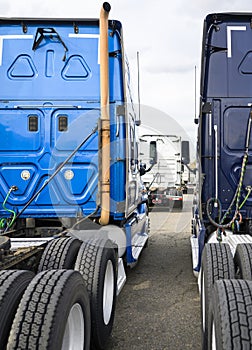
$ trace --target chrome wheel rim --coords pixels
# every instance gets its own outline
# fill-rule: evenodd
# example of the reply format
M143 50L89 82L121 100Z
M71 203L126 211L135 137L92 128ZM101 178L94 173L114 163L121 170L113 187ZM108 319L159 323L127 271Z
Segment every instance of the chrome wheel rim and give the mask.
M210 349L215 350L216 350L216 339L215 326L213 321L212 326L212 348Z
M201 276L202 280L201 289L202 307L201 305L202 309L202 327L204 333L205 331L205 318L206 312L205 307L206 309L205 302L205 284L204 271L203 271Z
M79 303L75 303L72 307L69 313L64 333L63 341L62 345L61 350L83 350L85 342L84 317L82 308Z
M114 272L113 265L111 260L109 260L107 264L104 281L103 298L103 319L106 326L109 322L111 318L112 308L113 308L114 294Z

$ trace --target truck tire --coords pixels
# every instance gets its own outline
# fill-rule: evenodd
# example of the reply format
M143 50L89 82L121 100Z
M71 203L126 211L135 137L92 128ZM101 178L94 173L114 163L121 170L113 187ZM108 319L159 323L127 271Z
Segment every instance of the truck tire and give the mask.
M234 260L237 273L240 279L252 280L252 244L246 244L242 243L244 244L238 244L236 250Z
M0 273L0 348L5 350L12 323L20 301L23 294L28 285L34 276L34 273L29 271L15 270L2 270Z
M182 211L183 207L183 200L179 201L178 202L178 209L181 209Z
M27 288L19 305L11 330L7 346L7 350L25 349L48 350L58 350L62 349L67 350L90 350L90 326L91 328L89 298L83 278L77 271L69 270L50 270L38 273Z
M54 269L73 269L76 259L81 243L78 239L69 237L65 238L60 238L51 240L47 245L42 255L38 268L38 272Z
M201 272L201 278L200 282L201 288L201 313L202 335L202 339L203 349L207 349L208 327L208 319L209 305L211 298L212 288L216 280L223 279L230 279L235 278L235 271L233 257L230 248L228 244L215 243L207 243L204 248L202 257Z
M90 299L91 315L91 344L97 349L104 349L112 331L115 311L116 299L117 277L117 262L114 244L109 240L99 239L101 240L95 240L82 244L77 257L75 267L82 275L86 284Z
M227 350L236 350L251 349L252 339L252 324L250 321L252 318L252 282L243 280L219 280L214 285L212 299L210 304L208 326L209 330L208 345L208 349Z

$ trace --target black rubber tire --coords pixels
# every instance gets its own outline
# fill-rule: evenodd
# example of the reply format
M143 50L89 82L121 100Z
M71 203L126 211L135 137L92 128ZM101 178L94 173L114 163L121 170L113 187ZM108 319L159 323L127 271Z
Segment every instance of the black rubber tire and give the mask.
M252 301L252 282L243 280L219 280L214 285L212 299L210 304L208 326L209 330L208 345L209 350L213 350L212 343L215 342L217 350L240 350L251 349L252 339L252 307L251 309ZM214 327L215 332L213 332L213 323Z
M11 330L7 346L7 350L14 350L18 349L23 350L29 349L44 350L54 350L62 349L63 339L69 314L74 305L79 305L83 313L84 325L84 344L80 347L75 347L76 350L90 350L90 329L91 325L90 316L90 307L88 295L84 281L82 277L78 271L68 270L49 270L37 274L27 288L19 305Z
M240 279L252 280L252 244L246 244L242 243L244 244L238 244L236 250L234 260L237 273Z
M230 248L229 244L217 243L207 243L204 248L202 257L201 270L201 313L202 335L202 348L205 349L207 348L208 336L208 316L210 300L211 300L212 289L214 282L220 279L230 279L235 278L235 270L233 258Z
M0 349L5 349L9 335L12 323L20 301L23 294L25 290L34 276L34 273L29 271L15 270L2 270L0 273Z
M178 209L181 209L182 211L183 207L183 200L179 201L178 202Z
M51 240L47 245L42 255L38 268L38 272L55 269L73 269L75 264L76 259L79 249L81 245L81 241L76 238L68 237L66 238L60 238Z
M91 241L82 244L77 257L75 267L82 275L86 284L90 298L91 316L91 345L96 349L104 349L111 333L113 326L116 302L117 278L117 259L113 243L109 240L100 239ZM114 281L113 282L113 300L109 322L104 323L103 310L103 298L104 282L107 266L109 261L112 261Z

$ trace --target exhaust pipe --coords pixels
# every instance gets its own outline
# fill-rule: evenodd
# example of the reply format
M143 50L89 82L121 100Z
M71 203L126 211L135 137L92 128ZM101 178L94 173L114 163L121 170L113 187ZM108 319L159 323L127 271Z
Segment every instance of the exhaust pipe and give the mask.
M108 2L104 2L100 14L100 85L100 91L101 123L101 178L100 182L101 204L101 210L100 225L106 225L109 223L110 209L110 127L109 104L109 66L108 43L108 18L111 7Z

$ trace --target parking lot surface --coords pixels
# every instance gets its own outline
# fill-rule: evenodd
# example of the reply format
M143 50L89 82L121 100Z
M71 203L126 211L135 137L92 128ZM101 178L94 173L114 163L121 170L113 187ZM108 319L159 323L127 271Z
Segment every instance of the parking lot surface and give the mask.
M181 350L192 349L201 350L200 321L200 304L197 281L192 272L190 241L190 228L192 195L184 195L184 207L182 211L178 209L171 212L167 210L153 210L150 214L150 235L148 247L143 252L138 263L134 268L127 271L127 282L118 298L113 332L107 348L109 350Z

